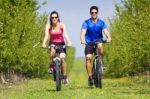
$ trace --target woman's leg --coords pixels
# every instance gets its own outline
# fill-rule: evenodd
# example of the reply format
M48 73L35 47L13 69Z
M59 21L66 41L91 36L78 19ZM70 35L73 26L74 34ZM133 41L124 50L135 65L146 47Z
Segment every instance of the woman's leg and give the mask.
M53 65L53 63L54 65L53 60L56 50L53 48L55 47L51 47L50 56L50 64Z
M54 66L53 59L56 51L55 51L54 47L51 47L50 54L50 65L48 71L49 73L53 73Z
M67 65L65 60L66 54L64 53L60 53L60 57L62 66L63 71L63 75L67 75Z
M67 72L67 65L65 60L66 54L64 53L60 53L61 62L63 71L63 75L62 80L63 78L63 83L66 84L68 83Z

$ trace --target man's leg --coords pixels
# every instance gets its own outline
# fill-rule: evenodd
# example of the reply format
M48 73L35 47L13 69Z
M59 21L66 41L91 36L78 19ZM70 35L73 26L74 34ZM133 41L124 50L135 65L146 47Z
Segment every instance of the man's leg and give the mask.
M102 59L102 63L104 67L103 57L104 57L103 44L101 43L98 44L99 53Z
M92 56L94 49L93 51L93 46L87 45L86 44L85 50L86 62L85 66L86 64L87 75L88 73L88 85L91 86L93 85L92 70L93 66L92 65Z
M87 56L86 54L86 67L87 73L89 77L92 77L92 66L93 68L92 63L92 54L88 54Z
M103 49L103 44L101 43L98 44L99 53L103 59L104 54Z
M92 64L92 54L87 54L86 57L86 68L88 76L88 84L89 86L93 86L94 82L93 83L92 72L93 67Z

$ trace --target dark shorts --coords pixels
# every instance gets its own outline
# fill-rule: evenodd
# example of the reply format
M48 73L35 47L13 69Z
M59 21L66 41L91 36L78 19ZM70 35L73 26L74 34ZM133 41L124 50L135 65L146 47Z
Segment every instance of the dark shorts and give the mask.
M94 45L88 44L86 44L85 49L85 55L89 54L93 54L95 51L96 50ZM96 44L101 43L102 43L102 40L98 40L100 41L96 42Z
M85 55L89 54L93 54L95 49L94 46L90 45L87 44L85 47Z
M66 53L66 47L64 42L59 43L55 42L51 42L50 41L49 46L54 46L52 45L59 46L63 46L61 48L57 49L57 52L62 53Z

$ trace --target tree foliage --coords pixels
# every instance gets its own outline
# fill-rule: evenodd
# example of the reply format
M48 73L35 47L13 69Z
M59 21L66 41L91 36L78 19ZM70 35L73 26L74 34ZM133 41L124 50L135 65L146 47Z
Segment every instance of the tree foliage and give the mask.
M122 5L116 5L116 15L114 19L110 21L111 27L110 29L112 34L113 42L109 45L105 47L107 51L109 54L107 55L106 53L106 64L107 62L109 68L107 69L106 74L111 76L118 77L130 75L134 75L142 73L149 73L150 71L150 24L150 0L122 0Z
M0 73L8 74L9 73L16 73L24 75L30 77L42 77L47 73L47 69L49 65L49 51L45 50L41 48L41 44L44 36L44 32L45 26L47 19L47 15L38 15L37 12L38 8L36 0L0 0L0 7L1 5L0 12L0 62Z

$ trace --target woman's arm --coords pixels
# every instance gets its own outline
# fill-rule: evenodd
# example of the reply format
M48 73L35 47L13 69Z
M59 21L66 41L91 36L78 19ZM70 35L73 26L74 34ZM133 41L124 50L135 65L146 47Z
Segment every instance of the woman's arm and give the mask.
M67 33L66 26L64 23L61 23L61 27L62 26L65 39L67 41L67 45L70 46L72 46L72 44Z

